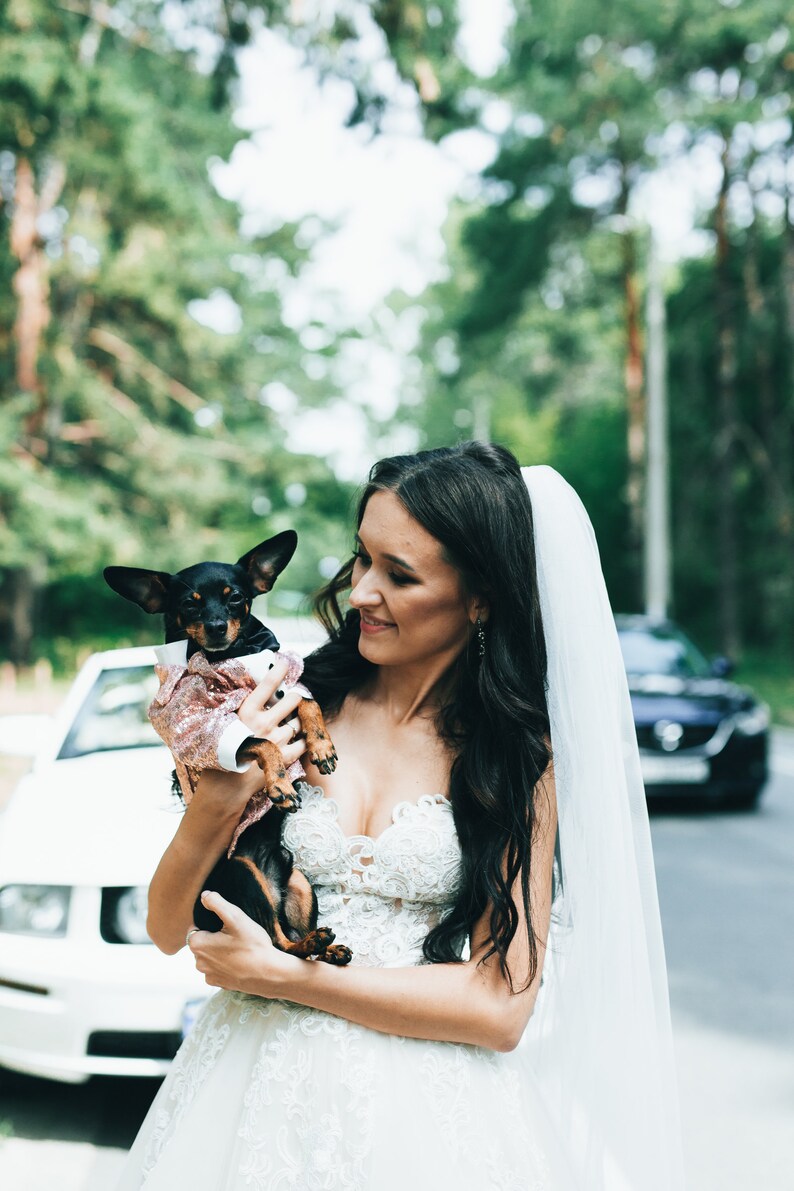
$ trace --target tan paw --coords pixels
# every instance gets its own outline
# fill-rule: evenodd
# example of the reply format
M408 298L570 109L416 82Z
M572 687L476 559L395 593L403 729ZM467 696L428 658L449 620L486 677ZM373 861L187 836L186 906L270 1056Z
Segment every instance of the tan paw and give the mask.
M313 738L307 749L311 763L323 774L330 774L335 770L338 759L334 746L330 739Z
M300 796L290 783L279 781L268 793L273 804L280 810L286 813L291 813L296 812L300 804Z
M324 962L332 964L336 966L343 966L349 963L352 958L352 951L344 945L338 944L332 944L326 948L322 954L318 954L316 958Z

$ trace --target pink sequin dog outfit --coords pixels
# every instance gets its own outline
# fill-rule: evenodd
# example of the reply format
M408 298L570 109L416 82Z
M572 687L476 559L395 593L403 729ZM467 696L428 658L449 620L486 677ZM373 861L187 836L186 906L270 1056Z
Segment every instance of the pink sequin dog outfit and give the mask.
M219 769L245 773L251 761L236 762L237 751L251 733L236 714L245 699L278 660L285 660L290 667L282 685L287 688L296 686L305 698L311 698L310 692L298 681L303 671L303 661L296 653L267 650L215 663L199 651L187 659L187 641L178 641L156 648L156 673L161 685L148 710L149 719L173 755L179 784L186 804L191 801L201 770ZM249 799L227 852L231 856L243 831L266 813L272 804L264 789ZM306 775L299 761L288 768L289 779L295 782Z

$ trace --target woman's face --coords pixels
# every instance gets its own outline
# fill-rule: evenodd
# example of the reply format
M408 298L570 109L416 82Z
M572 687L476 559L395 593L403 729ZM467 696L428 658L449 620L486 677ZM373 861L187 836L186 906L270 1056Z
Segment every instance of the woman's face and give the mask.
M368 501L358 535L358 553L353 570L350 603L361 615L360 653L377 665L401 665L438 660L449 664L465 645L477 615L477 600L466 595L459 573L444 557L441 544L407 512L397 497L389 491L375 492Z

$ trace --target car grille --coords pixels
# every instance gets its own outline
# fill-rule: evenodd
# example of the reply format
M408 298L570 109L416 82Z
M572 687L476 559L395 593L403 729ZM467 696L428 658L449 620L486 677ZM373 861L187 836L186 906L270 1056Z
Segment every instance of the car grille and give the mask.
M98 1057L127 1058L170 1059L174 1057L182 1040L181 1032L148 1032L98 1031L90 1034L87 1047L87 1055Z
M707 725L693 724L691 725L683 725L683 735L676 749L671 751L679 752L683 749L695 748L703 745L711 739L716 731L718 725ZM639 747L645 749L662 753L669 752L662 748L661 743L654 733L654 725L637 727L637 735Z

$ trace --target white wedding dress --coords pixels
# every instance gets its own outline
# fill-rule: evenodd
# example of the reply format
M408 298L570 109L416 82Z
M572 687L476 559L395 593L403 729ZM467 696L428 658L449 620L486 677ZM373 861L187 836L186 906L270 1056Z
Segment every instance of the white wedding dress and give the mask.
M565 1191L575 1189L523 1049L505 1054L470 1045L413 1039L373 1031L322 1011L223 990L208 1000L148 1113L126 1163L118 1191L249 1191ZM317 891L321 922L354 951L353 964L388 967L422 964L422 940L452 901L459 880L461 856L450 803L441 796L426 796L395 808L392 824L376 840L366 836L345 837L337 822L337 803L304 783L300 810L285 819L283 839Z

